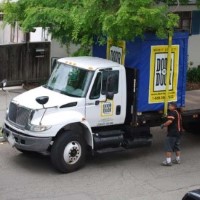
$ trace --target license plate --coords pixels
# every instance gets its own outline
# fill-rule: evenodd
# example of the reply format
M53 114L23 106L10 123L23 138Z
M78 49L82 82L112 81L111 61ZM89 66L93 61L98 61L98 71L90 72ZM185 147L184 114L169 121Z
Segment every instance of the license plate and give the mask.
M10 133L7 139L8 139L9 144L13 147L15 144L15 140L12 134L13 133Z

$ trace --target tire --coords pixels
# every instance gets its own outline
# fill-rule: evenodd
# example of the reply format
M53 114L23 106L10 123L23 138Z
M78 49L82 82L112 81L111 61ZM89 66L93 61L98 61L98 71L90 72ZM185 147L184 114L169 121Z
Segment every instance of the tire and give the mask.
M59 171L63 173L67 173L75 171L80 168L85 164L86 150L86 144L83 137L79 134L75 134L71 131L65 131L57 138L53 144L51 151L51 161L54 167Z

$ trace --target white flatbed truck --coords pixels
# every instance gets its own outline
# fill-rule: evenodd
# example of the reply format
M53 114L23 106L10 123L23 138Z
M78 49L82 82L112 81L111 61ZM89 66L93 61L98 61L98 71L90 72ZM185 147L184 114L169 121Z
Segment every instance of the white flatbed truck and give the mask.
M135 104L137 81L137 70L133 69L128 69L118 63L104 59L95 57L71 57L59 59L57 64L47 84L24 93L16 97L12 100L8 109L3 129L4 135L11 145L20 151L26 153L30 152L49 153L54 167L61 172L65 173L74 171L83 166L85 161L87 151L94 152L104 150L108 148L122 148L127 149L142 146L150 145L153 137L150 133L150 127L159 125L162 121L162 114L159 112L141 113L137 113ZM188 122L200 122L200 110L183 112L183 118ZM132 78L126 78L131 76Z

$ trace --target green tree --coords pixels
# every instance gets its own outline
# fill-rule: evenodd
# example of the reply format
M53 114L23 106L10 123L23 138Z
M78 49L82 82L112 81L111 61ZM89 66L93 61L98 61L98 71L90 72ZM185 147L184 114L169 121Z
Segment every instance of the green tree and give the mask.
M164 1L148 0L41 0L18 0L16 3L10 0L6 0L3 5L3 9L5 16L4 18L5 22L14 25L17 21L25 32L33 31L34 27L48 27L52 35L52 37L58 39L63 44L67 45L71 43L80 44L81 48L79 53L85 53L93 43L95 37L100 44L105 43L105 36L110 37L116 40L132 40L138 36L142 37L145 32L152 31L156 33L160 37L166 37L169 32L172 32L177 25L178 19L178 15L168 12L167 4L175 2L172 0ZM187 0L183 0L181 2L183 3Z

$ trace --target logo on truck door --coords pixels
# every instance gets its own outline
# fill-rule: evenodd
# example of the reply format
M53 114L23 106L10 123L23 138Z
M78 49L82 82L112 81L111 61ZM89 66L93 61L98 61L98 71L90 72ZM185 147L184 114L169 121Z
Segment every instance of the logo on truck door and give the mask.
M115 42L111 39L108 39L107 44L107 59L110 60L111 60L120 64L124 64L125 56L125 49L126 45L125 41L119 41Z
M166 85L167 65L168 46L166 45L162 45L164 46L152 46L151 49L151 55L150 74L150 78L149 99L149 103L160 103L164 102L165 98ZM179 61L179 46L177 45L173 45L172 48L171 60L170 75L169 86L168 101L177 101L177 83L178 79Z
M105 101L107 102L102 102L101 105L101 117L113 116L113 101Z

